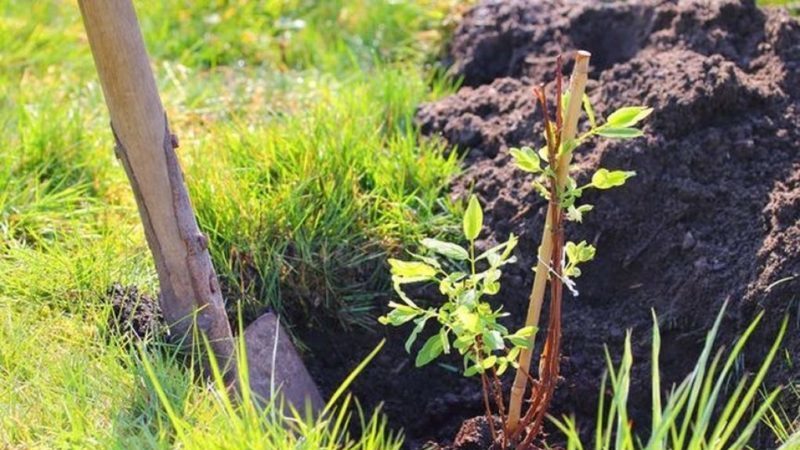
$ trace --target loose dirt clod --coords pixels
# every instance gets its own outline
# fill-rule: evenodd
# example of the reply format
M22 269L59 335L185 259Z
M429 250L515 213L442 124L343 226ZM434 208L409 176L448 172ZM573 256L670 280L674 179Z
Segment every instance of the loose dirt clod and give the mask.
M464 77L466 86L454 96L420 107L417 121L425 134L439 135L468 153L466 173L454 184L454 195L460 197L473 190L486 206L488 227L496 232L484 245L502 242L511 231L521 236L517 269L507 269L499 301L508 306L525 297L533 277L529 272L546 205L515 170L506 149L512 146L542 146L540 119L531 87L550 76L547 70L557 54L584 48L592 52L594 64L588 92L598 111L611 111L625 104L643 104L656 108L643 139L589 145L577 155L579 183L599 167L633 169L638 173L625 189L601 197L590 193L585 200L598 206L571 235L597 245L599 258L584 269L579 284L580 296L564 304L564 382L554 406L591 420L595 412L599 379L603 369L602 344L620 349L626 328L634 329L639 372L631 394L640 424L647 421L649 387L646 366L651 307L659 314L664 342L662 366L669 382L682 378L694 363L699 343L723 301L730 298L737 306L729 316L724 333L728 340L763 307L769 311L760 336L767 343L785 313L797 314L800 283L800 24L781 10L759 10L752 1L673 1L597 2L512 0L482 2L466 15L452 42L452 72ZM783 383L800 372L778 362L771 380ZM800 334L790 331L787 343L790 354L799 354ZM522 300L512 314L524 317Z
M143 293L139 292L136 286L124 286L119 283L115 283L108 290L106 296L112 307L112 313L109 317L109 329L118 334L132 340L138 340L148 337L164 337L167 330L166 324L164 320L157 300Z

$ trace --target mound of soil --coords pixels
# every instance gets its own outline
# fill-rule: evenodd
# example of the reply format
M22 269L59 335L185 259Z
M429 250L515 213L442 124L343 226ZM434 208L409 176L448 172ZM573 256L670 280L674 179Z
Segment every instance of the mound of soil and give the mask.
M579 151L577 177L580 184L599 167L634 170L638 173L627 185L610 192L585 194L582 200L595 206L582 223L567 230L571 241L587 240L597 246L598 259L586 266L578 282L581 296L565 303L563 381L555 405L558 411L577 413L580 422L589 427L595 412L604 343L618 355L627 329L633 329L637 366L633 389L633 416L643 423L650 407L648 361L651 308L658 314L663 336L662 366L669 381L682 379L693 365L707 330L725 300L730 302L721 341L728 342L763 309L767 314L745 363L749 369L758 364L786 312L796 317L800 283L800 24L781 10L759 10L752 1L668 1L600 2L509 0L482 2L467 14L455 35L451 48L452 70L467 85L454 96L420 107L417 120L425 135L439 135L467 153L467 172L454 184L454 197L476 192L484 204L488 234L485 245L504 241L511 231L520 236L519 264L506 271L498 299L520 318L524 316L545 205L530 187L531 178L514 168L506 149L512 146L541 146L541 113L532 96L532 85L552 79L555 57L581 48L593 53L589 94L597 111L608 113L621 106L644 104L656 109L645 127L646 137L631 141L595 141ZM777 385L800 373L797 366L777 361L770 380ZM794 323L785 342L791 356L800 351L800 335Z

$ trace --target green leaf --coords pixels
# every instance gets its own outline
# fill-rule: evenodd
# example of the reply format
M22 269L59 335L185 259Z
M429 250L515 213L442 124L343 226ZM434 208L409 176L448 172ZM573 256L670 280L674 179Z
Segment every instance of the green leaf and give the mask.
M507 338L515 348L532 348L532 338L535 334L537 330L537 327L531 326L527 326L522 328L515 333L507 336ZM516 355L520 351L512 349L509 353L509 358L514 359L511 355L512 352Z
M549 163L549 149L547 145L545 145L538 150L537 153L540 158L541 161L544 161Z
M540 196L549 201L550 198L550 194L548 188L546 187L541 183L535 180L532 184L533 189L538 192Z
M590 261L594 258L596 251L595 247L589 244L585 241L581 241L578 245L573 242L567 242L565 245L565 252L570 263L576 264Z
M609 189L613 187L624 185L626 180L636 174L634 171L611 171L601 168L593 175L591 185L598 189Z
M498 357L498 362L497 375L499 376L504 374L507 369L509 365L509 363L508 359L504 357L500 357L499 359Z
M567 214L566 216L568 220L576 222L581 223L583 218L583 214L592 210L593 206L589 204L585 204L577 207L570 205L567 210Z
M622 139L628 139L643 136L644 133L640 130L635 128L625 128L605 127L606 126L598 128L597 134L604 137Z
M415 362L415 367L421 367L431 362L442 353L443 349L442 341L439 335L431 336L425 343L418 353Z
M606 125L613 128L625 128L632 127L652 113L653 109L643 106L630 106L628 107L622 107L610 115L607 120Z
M540 157L529 147L524 147L520 148L514 148L510 149L510 153L514 159L517 167L526 172L533 173L537 173L542 171Z
M504 251L501 257L502 260L506 260L510 257L512 252L518 243L518 237L511 232L508 239L506 242L506 246Z
M410 321L423 312L408 305L399 304L391 301L388 305L394 309L387 314L379 318L379 322L385 325L390 324L394 326L398 326Z
M483 369L480 366L476 365L472 365L465 370L464 375L464 376L468 377L476 375L476 374Z
M441 341L443 350L445 354L449 354L450 350L450 345L447 328L443 327L442 326L439 333L439 337Z
M477 313L471 312L465 307L459 307L456 311L456 316L460 322L464 329L470 332L477 333L479 329L479 317Z
M480 205L475 195L471 195L463 220L463 230L466 238L470 241L474 241L480 233L483 221L483 213Z
M591 104L589 97L584 93L582 100L583 107L586 113L590 123L591 128L596 128L597 126L595 113Z
M415 320L416 325L409 337L406 341L404 346L407 353L410 353L411 347L419 334L423 329L427 320L428 320L429 316L425 316Z
M422 245L433 251L453 260L465 260L469 258L469 255L466 249L456 244L430 238L426 238L421 241Z
M502 336L497 330L491 330L493 331L483 332L483 341L489 350L501 350L505 348L505 344Z
M487 370L493 367L497 361L497 356L493 355L491 355L481 360L481 365L483 369Z
M414 257L427 264L437 269L441 269L441 265L434 257L422 256L423 255L412 254Z
M457 337L453 343L453 345L461 354L465 354L467 350L471 347L474 341L474 336L470 335L462 335Z
M413 261L404 261L391 258L389 262L393 279L397 284L410 283L429 280L435 276L437 272L435 268L423 262Z
M578 267L572 266L574 267L565 268L564 273L567 277L572 278L578 278L581 276L582 272L579 267Z

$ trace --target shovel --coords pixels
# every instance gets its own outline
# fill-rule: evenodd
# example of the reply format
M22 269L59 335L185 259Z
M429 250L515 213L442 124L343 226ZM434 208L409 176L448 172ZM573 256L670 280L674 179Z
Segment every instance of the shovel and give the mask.
M204 335L208 340L209 354L204 355L204 366L208 372L212 353L230 387L241 392L238 380L247 379L254 394L264 403L273 399L284 404L287 411L292 407L301 412L319 413L324 405L322 398L291 341L273 313L266 313L245 329L248 376L243 378L237 369L235 342L226 314L218 279L208 252L208 239L200 232L175 151L179 141L171 132L158 92L135 12L131 0L78 0L82 17L110 116L112 131L116 141L116 153L125 170L134 194L149 248L154 258L161 290L160 304L172 336L188 347L203 348L202 342L194 342L193 336Z

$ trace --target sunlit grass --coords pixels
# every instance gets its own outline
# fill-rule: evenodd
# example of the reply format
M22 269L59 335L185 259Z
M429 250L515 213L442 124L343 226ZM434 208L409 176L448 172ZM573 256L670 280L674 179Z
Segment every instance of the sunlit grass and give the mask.
M268 305L292 308L312 320L369 325L374 297L383 293L382 255L423 232L449 225L448 205L437 201L458 164L439 142L419 140L412 119L417 103L450 93L453 85L426 66L446 29L439 25L457 2L424 0L406 2L349 0L333 2L137 2L140 19L165 107L181 142L179 153L202 228L210 235L214 261L226 285L231 306L243 298L254 312ZM367 427L363 435L345 436L314 420L290 434L275 415L247 417L224 408L218 388L198 382L171 350L150 342L138 350L114 337L108 327L109 306L101 299L112 282L131 284L155 294L156 277L127 180L114 155L107 115L75 1L23 2L0 0L0 287L0 448L332 448L395 449L399 443L380 416L353 417L354 430Z

